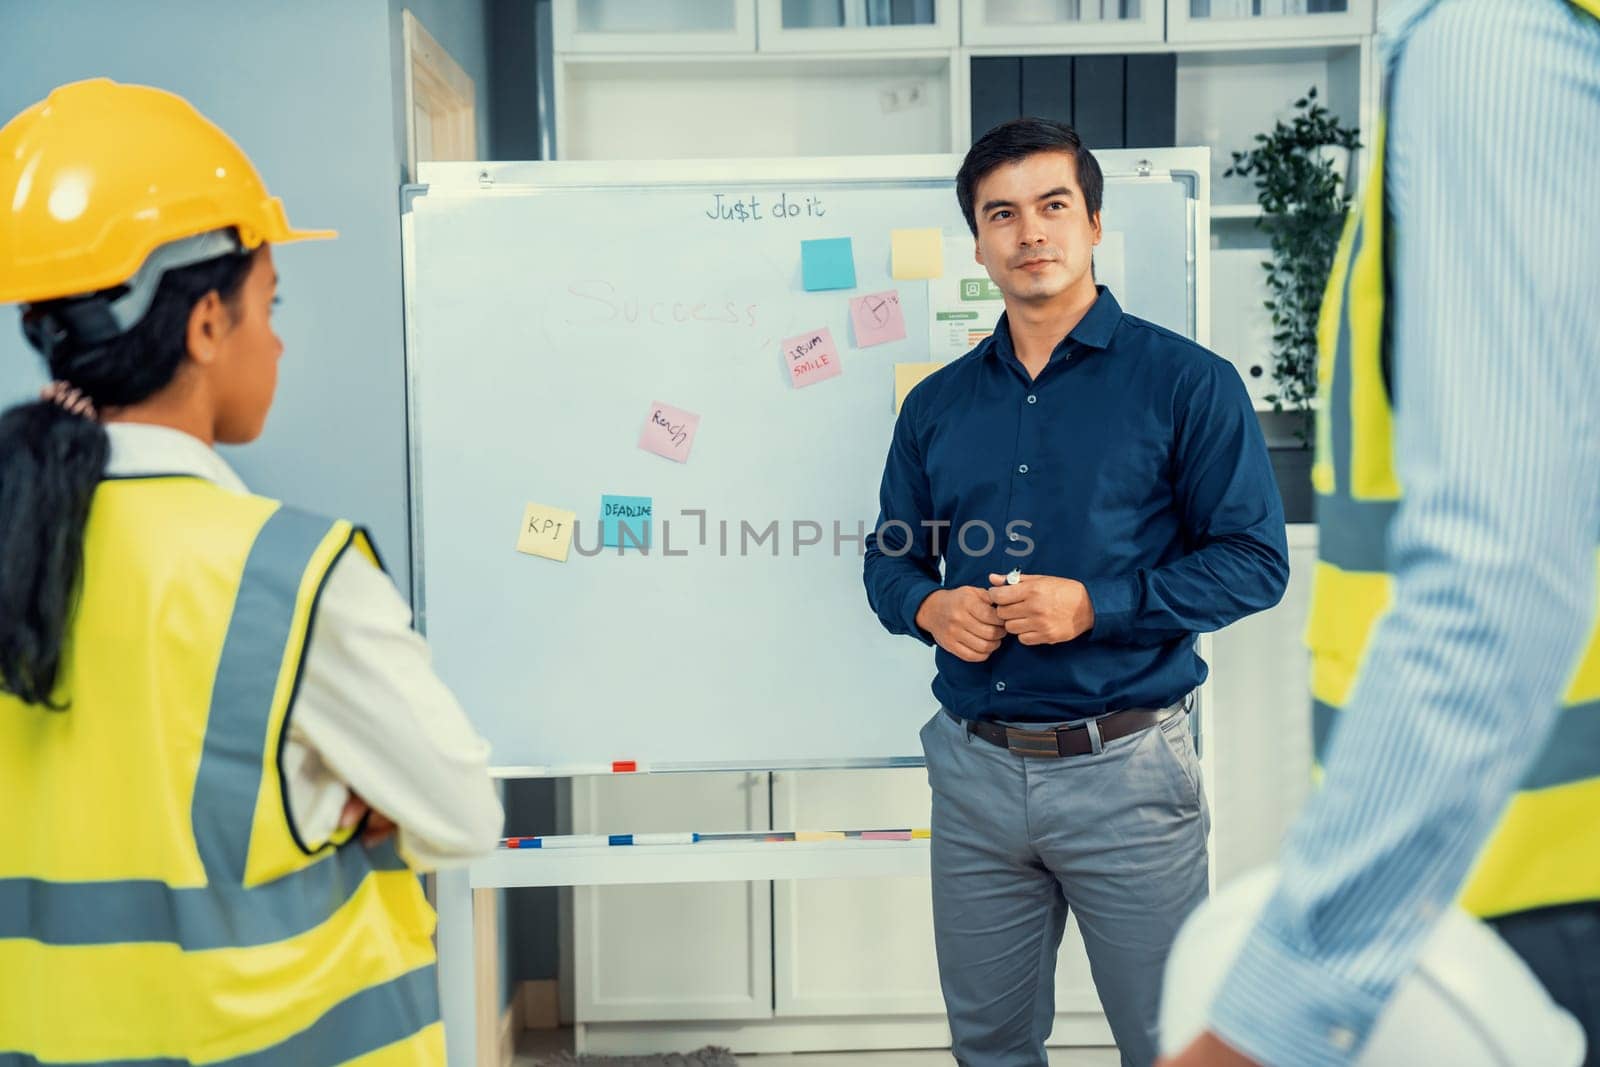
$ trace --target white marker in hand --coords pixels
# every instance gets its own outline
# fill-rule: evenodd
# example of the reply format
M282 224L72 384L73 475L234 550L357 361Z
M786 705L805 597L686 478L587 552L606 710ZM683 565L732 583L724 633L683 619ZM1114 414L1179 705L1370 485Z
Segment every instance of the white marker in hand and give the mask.
M1016 585L1020 583L1021 573L1019 568L1015 568L1007 574L1005 580L1005 584L1010 585Z

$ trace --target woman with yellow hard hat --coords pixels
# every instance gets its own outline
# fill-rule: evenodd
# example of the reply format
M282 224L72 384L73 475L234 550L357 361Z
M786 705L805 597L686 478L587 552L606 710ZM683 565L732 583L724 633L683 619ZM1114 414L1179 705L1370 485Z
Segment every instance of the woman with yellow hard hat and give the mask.
M21 303L23 329L54 379L41 398L0 415L0 1003L0 1061L64 1063L439 1063L443 1058L429 908L414 872L493 848L502 814L486 768L488 749L430 668L426 649L362 530L250 494L212 445L248 442L260 434L273 398L281 345L270 324L276 281L270 245L335 235L293 229L238 146L179 97L158 90L98 80L63 86L0 129L0 303Z

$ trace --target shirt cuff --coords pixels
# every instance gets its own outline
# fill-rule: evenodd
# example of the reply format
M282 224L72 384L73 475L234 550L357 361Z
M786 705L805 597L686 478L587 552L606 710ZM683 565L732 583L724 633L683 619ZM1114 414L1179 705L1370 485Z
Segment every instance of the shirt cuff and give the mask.
M1125 638L1131 629L1139 598L1139 580L1135 575L1114 578L1096 579L1084 583L1094 614L1094 624L1086 637L1091 640L1111 640Z
M1385 1001L1329 972L1326 967L1287 948L1268 929L1258 926L1251 934L1222 985L1210 1011L1209 1027L1228 1044L1263 1064L1302 1067L1344 1067L1353 1062Z
M916 637L930 647L935 644L931 634L917 625L916 616L921 605L928 596L942 588L940 583L924 578L912 584L902 603L902 615L907 634Z

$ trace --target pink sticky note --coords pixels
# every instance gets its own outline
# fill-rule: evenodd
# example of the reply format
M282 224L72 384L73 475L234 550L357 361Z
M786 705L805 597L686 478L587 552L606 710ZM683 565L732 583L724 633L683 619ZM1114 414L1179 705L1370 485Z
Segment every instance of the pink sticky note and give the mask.
M866 841L909 841L913 839L911 831L865 831L860 834L860 839Z
M638 447L664 457L680 462L687 462L698 427L700 416L656 401L651 407L638 439Z
M839 357L830 330L824 327L820 329L792 337L782 342L782 351L795 388L801 388L839 375L841 371Z
M863 348L906 338L906 328L897 290L888 291L864 296L849 301L857 346Z

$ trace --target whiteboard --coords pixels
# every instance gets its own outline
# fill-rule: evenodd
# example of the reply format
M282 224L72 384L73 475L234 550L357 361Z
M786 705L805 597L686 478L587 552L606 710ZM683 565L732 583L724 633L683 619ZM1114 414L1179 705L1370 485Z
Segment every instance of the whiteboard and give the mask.
M983 280L952 186L959 156L695 163L426 164L404 218L414 601L439 671L493 747L492 763L505 773L531 773L629 759L653 770L891 765L920 762L919 727L934 712L932 649L884 631L865 601L859 535L875 522L879 481L893 425L894 364L929 359L929 284L890 278L890 230L935 227L944 231L946 276ZM1124 309L1204 341L1205 149L1100 153L1107 176L1103 225L1119 235ZM850 236L858 285L848 291L803 291L800 241ZM826 325L837 345L841 374L805 388L793 388L779 342ZM896 289L908 332L904 340L861 349L854 344L849 298ZM565 563L516 551L529 503L574 512L578 529ZM598 548L602 494L651 498L649 547ZM658 402L701 416L687 463L638 448L641 428Z

